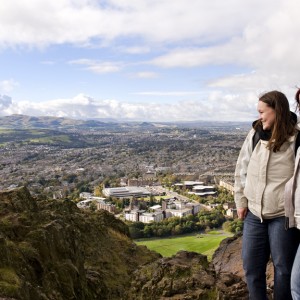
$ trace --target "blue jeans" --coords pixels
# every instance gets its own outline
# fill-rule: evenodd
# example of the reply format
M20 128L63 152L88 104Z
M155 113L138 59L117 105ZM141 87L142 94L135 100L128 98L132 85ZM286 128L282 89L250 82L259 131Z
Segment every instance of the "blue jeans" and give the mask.
M266 219L262 221L249 211L244 221L242 256L246 279L249 292L249 296L251 300L267 300L266 277L266 267L271 254L274 267L274 300L292 300L290 285L291 270L298 245L298 236L296 228L285 230L285 217L280 217L272 219Z
M299 245L298 249L294 262L292 270L291 281L291 289L293 300L300 300L300 247Z

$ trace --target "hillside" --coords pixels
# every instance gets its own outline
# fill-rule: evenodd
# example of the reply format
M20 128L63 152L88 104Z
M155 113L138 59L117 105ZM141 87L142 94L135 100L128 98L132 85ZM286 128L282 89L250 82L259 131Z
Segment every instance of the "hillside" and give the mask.
M143 264L158 258L158 255L142 247L137 247L128 236L127 227L121 222L105 211L90 214L80 211L72 201L37 201L31 196L26 188L0 193L0 295L12 297L18 299L53 299L57 300L76 299L99 299L101 293L101 299L120 299L125 287L129 282L130 275L137 265Z
M107 300L165 299L246 299L247 293L245 289L245 284L239 277L229 273L223 274L215 272L212 265L208 263L206 257L196 253L180 252L171 258L161 258L159 254L152 252L145 247L136 245L128 235L128 227L122 222L106 211L93 212L81 211L73 202L66 200L59 201L36 199L32 197L27 189L22 188L0 192L0 299L40 300L97 299Z

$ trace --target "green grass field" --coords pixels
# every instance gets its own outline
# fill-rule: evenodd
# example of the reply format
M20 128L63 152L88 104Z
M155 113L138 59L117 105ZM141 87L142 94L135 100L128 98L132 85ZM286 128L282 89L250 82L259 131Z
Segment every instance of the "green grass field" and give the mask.
M212 231L211 233L205 234L200 234L188 235L176 237L172 237L157 239L159 238L143 239L135 240L136 244L141 245L145 245L150 249L155 251L161 254L162 256L169 257L177 253L178 251L183 250L200 253L208 256L209 261L210 260L214 252L218 247L220 243L224 238L232 236L232 234L221 231Z

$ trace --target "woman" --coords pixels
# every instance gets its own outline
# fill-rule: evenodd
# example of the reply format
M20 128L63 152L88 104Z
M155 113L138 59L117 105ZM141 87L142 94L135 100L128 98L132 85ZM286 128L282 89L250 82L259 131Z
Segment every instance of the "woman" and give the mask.
M282 92L272 91L262 95L259 99L258 104L259 119L253 123L253 127L246 138L239 155L235 173L235 201L239 218L244 220L242 255L243 263L250 299L257 300L267 300L266 283L266 267L271 254L274 267L274 299L278 300L282 299L287 300L292 299L290 288L290 278L293 262L297 249L297 233L295 229L285 230L284 191L285 184L293 175L295 156L294 150L296 137L297 116L290 111L288 100ZM253 144L257 136L259 137L257 144Z
M286 214L289 220L289 227L295 227L300 229L300 189L299 185L300 181L300 169L299 171L300 149L297 153L295 164L294 175L291 179L287 184L285 190ZM294 262L292 270L291 283L291 288L292 296L294 300L300 300L300 246L299 246ZM295 98L297 105L297 110L300 111L300 89L296 92Z

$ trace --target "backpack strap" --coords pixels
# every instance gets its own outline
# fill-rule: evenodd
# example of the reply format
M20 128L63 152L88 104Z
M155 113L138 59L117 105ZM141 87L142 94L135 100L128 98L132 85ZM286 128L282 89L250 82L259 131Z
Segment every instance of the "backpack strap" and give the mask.
M255 131L255 132L252 138L252 151L254 150L257 144L260 139L258 131ZM300 135L298 135L297 134L297 139L298 137L299 136L299 146L300 144Z
M298 148L299 148L300 144L300 133L298 129L297 131L297 135L295 145L295 156L296 156Z

